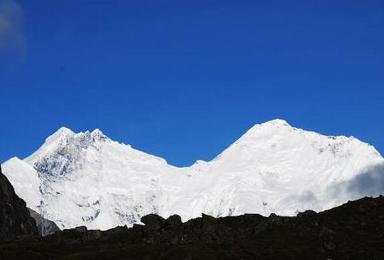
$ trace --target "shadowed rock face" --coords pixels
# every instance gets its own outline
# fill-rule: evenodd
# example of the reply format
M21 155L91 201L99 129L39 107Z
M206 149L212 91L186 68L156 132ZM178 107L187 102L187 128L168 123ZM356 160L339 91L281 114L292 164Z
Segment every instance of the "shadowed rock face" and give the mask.
M44 218L38 213L31 209L28 209L32 218L35 220L37 227L39 236L45 236L53 234L56 232L60 231L60 230L56 224L52 221L48 220Z
M57 232L53 235L33 241L26 241L4 244L0 244L0 259L50 259L54 258L87 259L236 259L384 259L384 197L364 198L324 212L305 211L296 217L283 217L273 214L267 217L255 214L250 214L234 217L215 218L207 215L182 223L180 217L174 215L167 219L154 215L144 216L141 221L144 225L136 225L132 228L120 227L105 231L89 230L84 227Z
M30 215L25 202L16 195L14 190L12 186L6 177L2 173L0 164L0 241L7 241L21 239L25 238L29 238L37 235L37 231L36 224L34 220Z

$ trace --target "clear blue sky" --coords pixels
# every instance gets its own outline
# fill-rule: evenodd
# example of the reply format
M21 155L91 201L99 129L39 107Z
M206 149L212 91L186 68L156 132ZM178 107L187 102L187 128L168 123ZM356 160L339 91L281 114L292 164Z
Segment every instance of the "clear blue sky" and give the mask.
M113 139L130 144L139 149L165 158L171 163L181 166L189 165L197 159L212 159L254 124L277 118L283 118L295 126L331 135L352 135L372 144L383 154L384 148L384 0L355 1L351 0L295 1L278 0L274 1L178 1L68 0L64 1L32 0L0 0L0 161L16 156L23 157L36 150L45 138L62 125L77 131L99 128Z

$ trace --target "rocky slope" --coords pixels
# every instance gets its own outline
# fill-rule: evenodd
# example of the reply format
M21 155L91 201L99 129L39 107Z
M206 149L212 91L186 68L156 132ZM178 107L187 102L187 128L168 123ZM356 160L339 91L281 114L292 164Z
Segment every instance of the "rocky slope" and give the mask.
M59 232L47 237L27 242L0 244L0 259L109 259L113 258L120 259L384 259L384 196L376 198L365 198L351 202L336 208L319 213L308 211L302 212L296 217L282 217L272 214L268 217L254 214L250 214L234 217L215 218L207 215L182 223L180 216L175 215L165 219L156 215L149 215L142 218L143 225L136 225L132 228L120 227L105 231L88 230L84 227Z
M0 166L0 241L8 241L12 240L29 238L37 235L37 231L35 221L30 215L26 207L26 203L21 199L17 196L12 186L6 177L2 174L1 165Z
M52 221L48 220L44 218L39 214L33 210L32 209L28 209L32 218L35 220L37 229L40 236L45 236L53 234L56 232L60 231L60 230L56 224Z
M199 161L190 167L180 168L170 165L163 159L137 150L128 145L115 142L98 130L92 132L76 133L66 128L62 128L48 138L36 152L24 160L13 158L6 162L4 166L5 174L14 186L18 195L24 199L29 207L45 218L55 222L61 229L74 227L83 225L93 229L107 229L122 225L130 226L140 222L141 217L152 213L161 215L166 218L173 214L179 214L183 221L200 216L202 212L216 217L240 215L246 213L294 215L299 211L310 209L318 211L339 205L349 200L369 195L377 195L384 191L384 187L376 184L384 179L383 171L376 170L384 165L384 159L373 147L352 137L337 137L327 136L295 128L282 120L275 120L262 124L256 125L212 161L207 162ZM359 185L367 182L373 185Z

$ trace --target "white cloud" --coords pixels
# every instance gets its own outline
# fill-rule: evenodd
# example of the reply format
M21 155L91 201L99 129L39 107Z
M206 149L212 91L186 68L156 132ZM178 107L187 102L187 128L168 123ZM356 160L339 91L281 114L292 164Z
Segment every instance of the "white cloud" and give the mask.
M371 196L375 197L380 195L384 195L384 163L381 163L368 168L364 170L358 174L353 178L351 180L335 184L328 190L330 198L334 198L343 197L341 198L352 200L367 196Z
M348 191L357 194L365 196L373 196L384 195L384 164L379 164L364 171L348 183Z
M12 49L23 50L25 47L25 43L24 38L22 34L21 27L23 12L21 6L13 0L0 0L0 50L8 50Z

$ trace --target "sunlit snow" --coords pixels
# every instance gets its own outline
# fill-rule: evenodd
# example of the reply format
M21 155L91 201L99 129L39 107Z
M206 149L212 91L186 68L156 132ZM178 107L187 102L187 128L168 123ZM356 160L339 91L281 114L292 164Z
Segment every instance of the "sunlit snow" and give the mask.
M82 133L75 133L66 128L62 128L48 138L41 148L24 160L12 158L3 165L4 172L14 186L18 195L24 199L29 207L56 223L62 228L70 228L82 225L95 229L106 229L121 225L130 225L140 222L141 216L151 213L159 214L165 217L177 213L185 220L199 216L203 213L215 216L237 215L247 213L294 215L299 211L307 209L322 210L338 205L361 194L350 193L343 186L370 167L384 163L383 157L371 146L352 137L330 137L292 127L284 120L274 120L263 124L256 125L215 159L209 162L198 161L191 167L179 168L168 164L164 159L136 150L129 146L111 140L99 130Z

